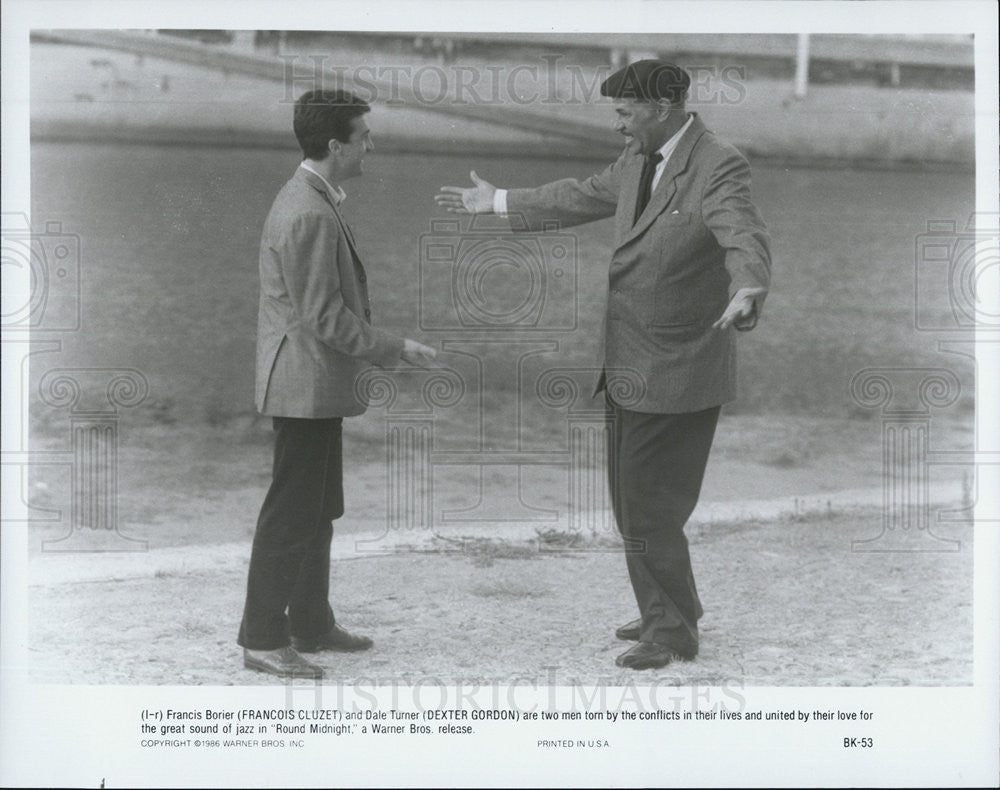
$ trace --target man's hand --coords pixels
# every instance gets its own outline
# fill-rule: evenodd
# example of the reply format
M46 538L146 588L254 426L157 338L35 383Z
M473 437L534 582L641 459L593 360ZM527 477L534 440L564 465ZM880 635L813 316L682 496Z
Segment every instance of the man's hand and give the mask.
M736 294L720 318L713 324L713 328L724 330L732 326L741 332L753 329L757 321L757 313L753 296Z
M471 188L466 188L451 186L440 186L440 193L435 196L436 203L451 213L470 214L493 213L493 200L496 190L495 186L480 178L474 170L470 172L470 177L475 186Z
M401 359L409 364L419 367L432 367L437 354L436 349L408 338L404 339L404 347L401 354Z

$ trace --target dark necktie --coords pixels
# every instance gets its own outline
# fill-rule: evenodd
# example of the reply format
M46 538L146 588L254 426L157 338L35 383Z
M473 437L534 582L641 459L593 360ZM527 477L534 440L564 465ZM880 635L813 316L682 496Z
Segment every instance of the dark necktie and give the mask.
M633 222L635 224L650 200L652 183L658 163L662 161L663 157L660 153L655 153L645 158L641 175L640 180L636 206Z

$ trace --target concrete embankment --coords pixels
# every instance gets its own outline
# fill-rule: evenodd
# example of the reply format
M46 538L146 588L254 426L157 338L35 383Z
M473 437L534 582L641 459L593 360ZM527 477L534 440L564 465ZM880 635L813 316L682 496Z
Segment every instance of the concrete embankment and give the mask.
M318 80L331 85L336 74L354 75L355 83L375 94L371 123L384 150L506 156L582 157L605 160L618 149L618 139L610 130L611 106L593 94L595 82L571 73L541 74L550 84L537 86L525 64L481 63L421 64L419 58L348 49L324 54L321 67L308 71L316 53L288 51L279 56L260 51L236 54L187 43L163 43L153 37L155 56L138 54L143 41L134 36L113 48L36 40L32 47L31 121L33 139L110 141L296 148L289 126L295 97ZM816 85L799 101L787 82L763 78L744 81L722 74L715 88L702 89L690 104L713 129L754 158L808 165L835 165L972 170L974 152L974 98L972 92L854 85ZM287 79L289 64L295 69L293 79Z

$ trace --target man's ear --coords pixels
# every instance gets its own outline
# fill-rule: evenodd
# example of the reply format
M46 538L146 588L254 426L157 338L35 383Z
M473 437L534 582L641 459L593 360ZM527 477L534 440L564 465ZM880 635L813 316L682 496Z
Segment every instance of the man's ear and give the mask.
M336 155L340 152L342 143L334 138L331 138L328 142L328 151L332 154Z
M666 99L660 99L656 101L656 111L657 119L661 121L665 121L672 107L670 101Z

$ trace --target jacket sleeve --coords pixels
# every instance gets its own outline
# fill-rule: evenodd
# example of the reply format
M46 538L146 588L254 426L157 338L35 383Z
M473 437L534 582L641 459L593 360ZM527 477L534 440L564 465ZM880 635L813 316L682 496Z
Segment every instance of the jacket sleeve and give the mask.
M768 231L758 211L750 199L750 168L745 159L734 151L717 165L708 179L702 198L702 214L704 223L714 236L719 245L725 249L725 265L731 277L729 292L730 300L739 291L749 289L759 312L769 288L771 263Z
M389 366L399 362L404 343L402 338L372 326L362 317L353 312L344 302L338 262L340 230L335 220L327 216L316 214L301 214L296 217L279 241L282 276L295 314L302 330L315 336L319 341L348 356L363 359L378 366Z
M568 227L612 216L616 211L619 194L621 174L625 156L624 150L618 160L599 173L582 180L572 179L561 179L536 188L510 189L507 193L508 218L514 230L543 230L546 222L555 221L562 227Z

